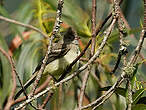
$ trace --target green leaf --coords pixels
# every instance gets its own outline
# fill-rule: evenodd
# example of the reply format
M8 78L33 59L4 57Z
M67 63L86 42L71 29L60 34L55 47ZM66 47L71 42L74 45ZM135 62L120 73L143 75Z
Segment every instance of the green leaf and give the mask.
M132 110L146 110L146 105L144 104L137 104L132 106Z
M10 23L10 25L12 29L13 33L18 34L20 37L22 41L24 41L23 37L21 33L17 27L13 24ZM8 18L12 18L9 16L9 14L6 9L4 9L0 4L0 14L1 14L6 17Z
M133 104L136 104L139 99L140 99L143 94L145 90L143 89L139 89L141 90L137 90L133 95Z
M141 90L137 90L137 91L133 93L132 97L133 101L133 104L136 104L143 94L144 93L144 89L139 89ZM117 89L116 87L115 93L116 93L123 96L124 97L126 97L126 89L124 88L118 87ZM101 88L100 91L107 91L112 87L110 86L106 86L108 87Z
M117 89L116 87L115 93L116 93L124 97L125 97L126 91L126 89L124 88L118 87ZM108 87L100 88L100 91L107 91L113 86L106 86Z
M39 38L43 38L37 33L35 32L31 34L29 39L22 45L20 54L17 65L17 70L19 74L21 79L22 79L22 81L26 82L26 80L28 80L37 64L38 64L38 61L40 61L40 56L44 55L43 54L40 50L42 50L43 49L41 39Z
M17 15L16 16L17 20L22 22L26 24L28 24L32 18L33 14L32 15L32 11L31 7L32 9L32 4L28 2L24 2L19 8L18 10L17 8ZM23 27L20 26L16 28L21 32L21 33L25 31L24 30L27 28Z
M134 66L135 68L134 72L133 70L133 75L130 80L131 80L131 84L133 89L134 87L134 86L136 75L139 65L139 63L138 63Z
M145 97L141 97L137 102L136 104L146 104L146 95Z
M6 101L7 96L8 96L11 89L11 80L12 82L11 77L11 69L10 64L6 57L0 52L0 106L2 106L4 102L5 101ZM8 47L5 41L1 35L0 36L0 47L4 49L7 53L8 50Z

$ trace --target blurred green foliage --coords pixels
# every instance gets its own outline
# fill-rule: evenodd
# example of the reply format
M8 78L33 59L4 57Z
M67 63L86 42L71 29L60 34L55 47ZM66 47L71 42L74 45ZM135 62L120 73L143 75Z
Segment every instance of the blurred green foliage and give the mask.
M27 40L24 40L23 36L23 32L30 31L29 29L0 21L0 45L7 53L11 45L13 38L17 35L19 35L22 41L21 45L13 51L13 59L15 60L17 72L18 72L21 79L24 83L28 80L37 65L43 57L46 51L47 43L46 39L42 37L39 33L32 31ZM57 0L38 0L34 1L32 0L22 1L14 0L13 3L17 4L11 4L13 1L9 0L9 2L4 1L4 5L0 7L0 14L9 18L12 18L27 24L31 24L39 28L44 32L49 35L51 35L55 19L56 14ZM92 73L89 78L86 90L86 96L83 104L87 104L92 101L93 101L102 94L102 91L108 91L108 86L113 84L116 80L121 71L122 64L114 75L110 75L109 69L113 68L116 60L119 47L119 34L116 28L115 28L112 33L107 45L105 47L99 59L100 63L94 67L96 71L91 71L100 79L97 81ZM62 17L63 23L61 30L62 31L67 27L71 26L75 29L80 37L83 44L85 46L91 36L91 7L92 3L91 0L73 0L65 0ZM77 105L77 99L79 95L79 90L82 84L81 79L85 73L83 71L79 76L66 84L62 86L62 92L60 92L58 87L52 98L47 105L47 109L55 110L56 109L61 110L74 109ZM137 0L124 0L121 7L126 18L129 24L132 28L125 39L130 43L128 48L129 52L128 56L130 56L133 50L136 46L139 39L140 26L140 22L143 21L143 1ZM0 110L4 107L12 87L11 70L9 62L4 55L0 53ZM126 92L125 87L117 89L115 94L103 105L96 110L115 110L123 110L125 106L125 96ZM97 10L96 17L97 27L106 17L109 13L112 8L112 5L109 0L97 0ZM133 110L142 110L146 109L146 104L137 104L138 100L146 95L145 90L145 85L141 84L137 86L142 86L142 88L134 91L133 96L134 102L133 106ZM137 81L146 81L145 71L146 73L145 64L141 64L138 69L136 73ZM101 31L97 37L96 48L96 51L103 39L103 33L105 29L109 26L110 20L108 22ZM146 58L146 50L145 45L141 53ZM38 98L38 103L42 103L42 99ZM25 109L33 109L30 105ZM135 37L130 37L131 33L135 35ZM20 82L17 82L18 87ZM59 101L61 96L61 102ZM141 59L138 60L141 61Z

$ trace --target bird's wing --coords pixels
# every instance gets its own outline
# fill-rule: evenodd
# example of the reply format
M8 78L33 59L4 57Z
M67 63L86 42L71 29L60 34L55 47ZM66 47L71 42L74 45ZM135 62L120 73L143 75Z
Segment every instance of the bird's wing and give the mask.
M61 41L62 43L59 44L59 42L55 44L57 45L53 45L52 50L53 50L48 56L48 58L46 64L46 65L55 60L56 59L60 58L67 54L70 49L68 45L69 44L73 41L75 36L74 37L74 32L70 27L64 36L63 42ZM32 77L25 83L24 88L25 89L31 85L35 80L36 78L36 76L41 67L42 63L42 60L38 65L33 73ZM16 94L15 99L20 96L23 91L22 89ZM53 51L55 50L61 50L57 52L58 51Z
M57 48L60 49L55 51L53 48L53 51L48 55L48 59L47 60L46 65L57 59L62 57L67 54L67 52L71 49L69 49L65 47L61 48L62 49ZM33 73L34 73L39 70L40 70L42 64L42 60L38 65Z

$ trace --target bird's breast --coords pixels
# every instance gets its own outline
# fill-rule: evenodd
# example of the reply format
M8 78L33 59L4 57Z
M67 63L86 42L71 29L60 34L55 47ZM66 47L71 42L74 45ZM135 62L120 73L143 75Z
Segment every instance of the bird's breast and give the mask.
M76 58L78 55L78 50L74 50L78 48L72 48L74 49L70 49L66 55L61 58L55 60L48 64L45 69L44 73L48 73L56 77L58 77L63 73L67 66L73 62Z

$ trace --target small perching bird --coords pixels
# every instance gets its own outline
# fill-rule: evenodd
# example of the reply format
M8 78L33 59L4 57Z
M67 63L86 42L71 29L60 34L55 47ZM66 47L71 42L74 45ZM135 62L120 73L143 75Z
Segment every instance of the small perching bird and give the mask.
M58 43L53 44L52 50L50 54L48 55L48 59L46 65L46 66L42 75L42 79L44 80L46 76L50 75L56 80L61 76L69 65L77 58L80 53L78 42L78 38L76 33L71 27L69 28L68 28L63 37ZM24 85L24 89L28 88L31 84L35 81L37 74L41 67L41 64L39 64L36 68L31 77ZM15 96L15 99L20 96L23 91L23 89L20 89ZM78 68L79 61L72 67L72 71L73 71ZM41 81L42 83L42 80Z

